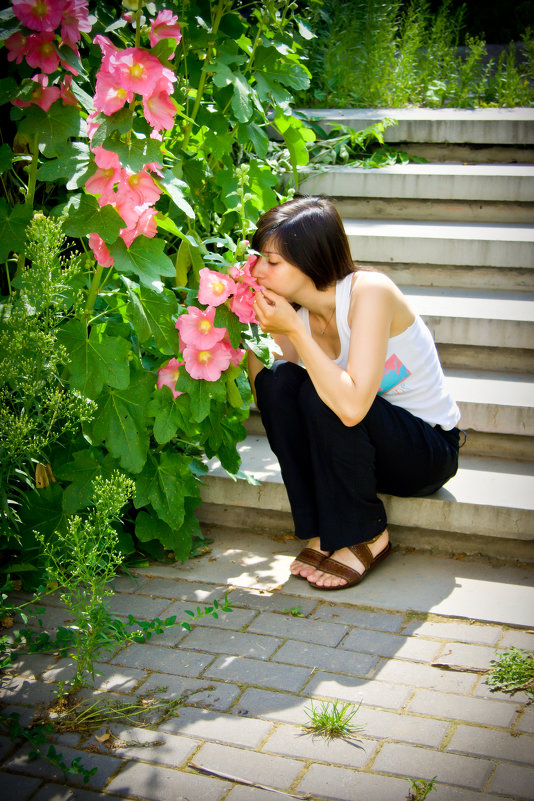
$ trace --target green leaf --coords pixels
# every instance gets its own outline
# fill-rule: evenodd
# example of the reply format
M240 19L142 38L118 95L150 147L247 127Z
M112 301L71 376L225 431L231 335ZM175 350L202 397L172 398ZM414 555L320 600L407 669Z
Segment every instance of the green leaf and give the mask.
M266 157L269 145L269 139L263 128L251 121L250 123L238 126L237 137L240 144L245 145L251 142L257 155L262 159Z
M139 369L132 371L130 386L125 390L119 390L106 386L97 401L98 410L93 422L86 427L86 432L93 444L104 443L112 455L120 461L121 467L134 473L139 473L143 468L148 453L149 439L145 410L155 384L154 375L147 371Z
M78 109L70 105L64 105L60 102L55 101L48 112L44 112L39 106L33 104L25 110L25 115L19 124L19 133L32 137L36 135L42 153L48 157L58 156L58 146L65 142L72 136L82 136L82 120Z
M175 435L178 428L190 434L191 425L190 410L190 402L188 397L184 395L174 399L169 386L164 386L160 389L156 390L152 399L147 407L147 414L155 418L153 433L158 444L164 444L170 441Z
M257 324L249 324L248 328L243 331L243 341L246 348L251 350L266 367L270 368L274 362L274 358L273 351L276 347L274 341L269 334L264 334Z
M189 469L190 457L173 451L164 451L157 455L150 455L142 472L136 480L136 488L134 498L134 505L138 508L151 503L159 518L169 525L175 531L179 529L184 519L184 499L187 493L188 485L195 481Z
M152 335L152 331L143 307L138 291L138 285L122 274L120 277L126 288L129 301L127 307L128 317L132 324L140 342L145 343Z
M91 113L94 109L93 99L91 95L84 91L75 80L71 80L71 89L75 97L87 112Z
M62 143L57 149L58 153L58 158L44 162L39 168L37 174L38 178L43 181L56 181L60 178L69 178L65 188L70 190L80 188L88 177L88 169L91 162L91 156L89 145L83 142Z
M119 215L115 209L108 205L100 208L94 196L77 194L70 198L64 208L68 216L64 223L64 231L68 236L83 237L90 233L95 232L107 243L113 242L117 239L120 229L125 228L126 224Z
M185 370L181 370L176 385L176 390L188 394L190 399L192 419L197 422L203 421L210 413L210 407L212 399L224 401L226 397L226 385L223 377L214 382L209 382L202 379L193 379Z
M189 268L192 264L189 243L186 239L183 239L180 244L175 260L176 286L181 286L185 287L187 284L187 279Z
M21 508L21 515L24 529L31 531L36 529L45 536L50 536L65 523L65 516L62 506L62 490L58 483L52 483L47 488L27 493L24 498L24 504Z
M8 257L10 252L23 253L25 249L25 229L34 213L30 206L19 204L10 209L3 197L0 201L0 262L4 262Z
M243 399L236 383L236 379L239 375L242 369L232 364L226 372L227 392L227 399L231 406L235 408L241 408L243 405Z
M101 393L104 384L120 389L127 389L129 382L129 363L128 358L131 348L130 343L121 337L108 336L105 332L105 326L93 326L88 338L86 326L80 320L71 320L59 330L58 340L66 347L70 357L70 386L81 391L86 397L95 398Z
M102 143L106 150L110 150L117 153L122 167L130 169L135 173L141 171L146 163L155 162L162 163L161 143L156 140L148 138L138 139L133 137L129 143L122 141L119 134L115 132Z
M163 353L171 355L177 353L178 342L175 321L178 315L178 303L173 291L165 289L159 294L144 286L140 286L140 293L141 302L157 348Z
M114 259L114 265L118 272L137 274L144 285L149 288L161 291L163 287L161 276L174 277L175 271L173 263L163 252L166 242L161 239L150 239L144 236L138 236L128 249L120 237L110 246L110 253Z
M183 211L190 219L195 219L195 213L191 206L185 198L183 188L188 186L184 181L178 180L171 170L167 170L163 175L159 182L161 186L170 197L179 210Z
M125 107L109 116L102 113L98 114L94 121L100 124L93 136L92 143L93 147L104 144L105 140L117 131L122 134L128 133L132 127L134 113L129 107Z
M231 103L235 116L239 122L246 123L250 118L252 114L252 89L251 87L241 72L238 71L233 74L233 82L234 90Z
M217 305L214 320L215 327L223 327L227 328L232 346L236 349L241 345L243 325L232 311L224 304L222 304L218 306Z
M9 77L0 79L0 106L15 98L17 94L18 90L18 86L15 80Z
M74 453L72 461L59 467L54 473L59 480L72 482L65 489L63 495L63 509L66 514L72 514L87 507L91 501L93 488L93 479L99 475L107 478L117 466L116 461L108 454L102 462L100 449L89 447Z

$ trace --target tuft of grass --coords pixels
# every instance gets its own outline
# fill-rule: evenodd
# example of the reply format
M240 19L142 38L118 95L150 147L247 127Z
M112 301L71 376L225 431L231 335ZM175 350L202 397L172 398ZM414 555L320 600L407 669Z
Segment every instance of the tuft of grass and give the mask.
M309 719L309 723L302 727L307 731L327 739L344 738L358 739L353 736L365 728L364 724L353 725L352 721L360 709L360 703L357 707L349 703L333 702L322 702L316 706L311 700L309 709L304 709L305 713Z
M283 607L282 612L290 615L294 617L305 617L305 613L302 610L302 606L298 605L299 606L288 608L284 608Z
M406 777L407 781L411 782L411 786L406 801L425 801L430 792L437 788L435 787L436 775L430 780L423 780L425 779L416 780Z
M491 660L492 667L484 682L490 686L491 692L501 691L511 695L521 691L525 692L529 699L534 699L534 653L512 647L499 654L495 660Z

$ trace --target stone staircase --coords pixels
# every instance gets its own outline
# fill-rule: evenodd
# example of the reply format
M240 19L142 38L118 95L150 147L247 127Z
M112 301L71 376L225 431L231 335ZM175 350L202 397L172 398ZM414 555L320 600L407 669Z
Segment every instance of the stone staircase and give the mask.
M407 110L343 110L307 113L361 129L388 115L399 120L398 126L386 130L386 140L410 153L425 157L429 163L400 165L373 170L337 166L305 180L300 191L332 197L342 216L355 261L386 272L403 290L433 331L449 385L462 410L461 426L469 433L458 473L442 490L427 498L384 497L393 542L447 552L482 553L504 558L534 559L534 318L534 109L507 109L472 111L411 109ZM248 438L240 445L244 473L254 475L262 484L231 480L217 462L212 461L200 511L201 521L279 532L291 531L289 507L276 459L267 445L258 415L251 414Z

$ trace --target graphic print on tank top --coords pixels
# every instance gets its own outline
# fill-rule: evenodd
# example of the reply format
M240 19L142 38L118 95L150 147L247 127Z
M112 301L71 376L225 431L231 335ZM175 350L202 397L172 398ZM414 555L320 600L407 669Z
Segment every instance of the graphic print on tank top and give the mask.
M397 387L395 393L400 393L404 391L401 387L397 386L412 374L396 354L392 354L386 361L384 367L384 371L380 387L377 394L383 394Z

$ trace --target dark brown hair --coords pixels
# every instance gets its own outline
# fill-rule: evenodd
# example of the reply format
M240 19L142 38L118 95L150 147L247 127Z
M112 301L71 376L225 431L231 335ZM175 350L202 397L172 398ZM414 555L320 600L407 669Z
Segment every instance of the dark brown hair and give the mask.
M253 236L252 248L261 252L274 246L284 259L298 268L313 281L318 290L322 290L356 270L353 263L348 242L340 216L332 203L325 198L310 196L295 199L270 209L259 219L257 229Z

